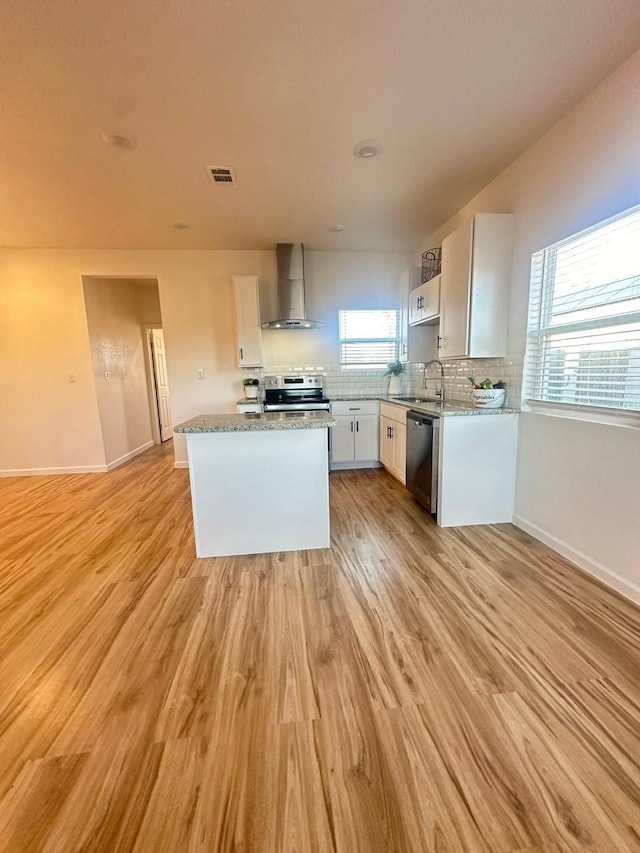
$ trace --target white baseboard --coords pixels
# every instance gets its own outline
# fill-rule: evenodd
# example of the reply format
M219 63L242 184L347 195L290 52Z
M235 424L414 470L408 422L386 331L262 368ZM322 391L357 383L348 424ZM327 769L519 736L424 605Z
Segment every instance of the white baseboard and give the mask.
M597 579L607 586L613 589L636 604L640 605L640 588L634 584L591 559L586 555L534 524L519 516L513 516L513 524L553 549L576 565L577 568Z
M330 470L332 471L358 469L366 469L383 467L379 461L352 461L348 462L330 462Z
M151 440L146 442L128 453L111 462L106 466L106 470L110 471L132 459L154 446L154 442Z
M0 470L0 477L45 476L72 474L101 473L106 473L114 469L147 450L154 445L154 441L149 441L128 453L108 464L88 466L46 467L40 468L18 469L10 469Z
M51 467L27 469L12 469L0 470L0 477L44 476L71 474L100 473L105 473L109 470L105 464L100 466L80 466L58 467Z
M182 469L189 468L189 464L186 460L184 461L175 461L174 464L174 469Z

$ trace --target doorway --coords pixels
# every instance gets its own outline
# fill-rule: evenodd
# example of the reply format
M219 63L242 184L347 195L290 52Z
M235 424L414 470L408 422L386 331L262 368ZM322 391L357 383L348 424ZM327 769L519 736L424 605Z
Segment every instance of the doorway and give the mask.
M171 410L162 319L157 278L83 276L83 286L97 400L106 462L108 470L132 458L154 444L159 444L172 438Z

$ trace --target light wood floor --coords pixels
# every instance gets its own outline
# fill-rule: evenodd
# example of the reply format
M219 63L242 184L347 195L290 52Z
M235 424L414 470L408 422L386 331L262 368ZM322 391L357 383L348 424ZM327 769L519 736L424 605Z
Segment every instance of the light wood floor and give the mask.
M640 851L640 611L579 573L543 546L509 525L442 531L391 477L379 470L332 474L332 548L320 551L206 560L194 560L187 471L173 471L171 448L157 448L111 474L0 480L0 850L15 853L41 851L227 851L376 853L380 851L502 851Z

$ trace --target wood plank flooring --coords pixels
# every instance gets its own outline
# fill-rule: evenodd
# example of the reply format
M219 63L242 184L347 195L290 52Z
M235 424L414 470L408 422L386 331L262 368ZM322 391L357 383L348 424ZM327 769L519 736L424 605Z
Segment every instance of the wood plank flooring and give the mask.
M173 470L171 448L161 447L109 474L0 480L0 850L10 853L97 851L207 851L382 853L640 851L640 612L510 525L442 530L384 471L341 472L331 475L332 547L327 550L195 560L187 470Z

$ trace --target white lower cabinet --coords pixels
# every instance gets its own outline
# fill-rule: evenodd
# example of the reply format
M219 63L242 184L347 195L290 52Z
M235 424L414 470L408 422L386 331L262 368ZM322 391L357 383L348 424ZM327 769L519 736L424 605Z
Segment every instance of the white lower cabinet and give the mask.
M406 408L383 402L380 406L380 461L385 468L404 485L406 481Z
M331 412L337 421L331 432L331 463L333 468L368 467L377 464L379 455L378 438L378 402L374 400L368 401L339 401L331 404Z

